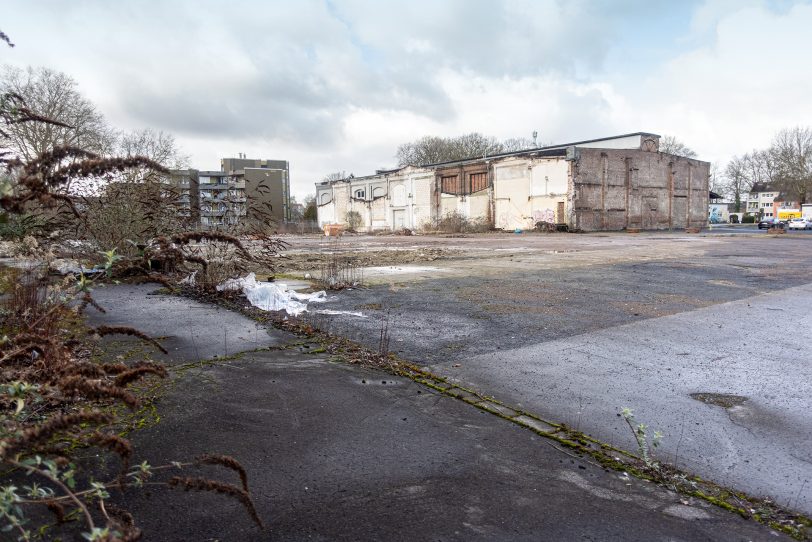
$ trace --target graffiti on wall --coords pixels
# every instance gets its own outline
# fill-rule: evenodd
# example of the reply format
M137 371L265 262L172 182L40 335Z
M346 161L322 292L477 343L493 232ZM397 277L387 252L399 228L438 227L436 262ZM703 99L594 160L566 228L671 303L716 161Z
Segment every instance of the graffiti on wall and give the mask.
M555 223L555 213L553 209L548 208L541 210L533 210L533 220L534 224L540 222Z
M711 205L709 212L709 223L713 224L726 223L728 219L723 215L723 210L721 206Z

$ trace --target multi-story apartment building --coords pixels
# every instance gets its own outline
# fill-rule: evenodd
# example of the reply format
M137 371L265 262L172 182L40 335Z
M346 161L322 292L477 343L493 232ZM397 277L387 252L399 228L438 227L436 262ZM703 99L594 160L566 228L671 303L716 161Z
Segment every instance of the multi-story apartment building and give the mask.
M221 160L221 171L211 171L191 169L171 171L170 182L179 195L178 200L181 214L191 217L205 227L219 227L239 224L249 218L269 224L290 221L289 165L287 161L277 160L261 160L247 159L241 154L239 158L225 158Z
M766 183L755 183L752 187L748 195L747 201L746 212L763 218L772 218L775 216L774 201L780 192L773 185Z
M173 170L168 180L168 184L172 187L172 192L177 195L176 204L180 215L189 217L193 217L195 221L199 220L200 215L198 178L196 170L187 169L183 170Z
M250 159L241 154L236 158L222 158L221 163L221 170L242 181L247 200L255 213L270 216L275 222L286 222L291 220L289 173L289 162L282 160L272 160Z
M246 215L246 205L245 182L242 178L219 171L199 171L198 176L199 204L201 225L211 227L235 225L241 221Z

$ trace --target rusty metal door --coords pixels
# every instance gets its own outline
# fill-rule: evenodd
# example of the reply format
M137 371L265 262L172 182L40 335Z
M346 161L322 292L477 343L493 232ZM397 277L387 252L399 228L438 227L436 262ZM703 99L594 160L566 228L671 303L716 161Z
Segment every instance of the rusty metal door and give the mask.
M568 222L565 217L565 202L558 202L557 205L556 219L556 223L561 224Z

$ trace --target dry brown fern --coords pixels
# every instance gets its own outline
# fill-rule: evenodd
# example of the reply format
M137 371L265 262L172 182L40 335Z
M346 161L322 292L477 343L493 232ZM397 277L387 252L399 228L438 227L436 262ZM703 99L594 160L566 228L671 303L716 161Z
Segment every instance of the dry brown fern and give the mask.
M203 464L220 465L235 471L239 475L242 485L243 490L247 492L249 491L247 478L247 474L243 466L233 457L225 455L206 454L197 458L198 463Z
M77 413L57 415L44 422L26 429L17 437L0 442L0 458L8 457L23 449L33 447L38 444L48 440L58 433L81 424L89 423L100 424L112 422L112 415L95 410L90 410Z
M230 496L238 500L243 506L255 522L260 528L264 529L265 527L256 510L252 500L248 492L236 486L218 481L197 477L184 477L174 476L168 482L169 487L178 487L187 490L206 491L218 493Z
M134 328L126 326L110 326L102 325L90 331L96 335L103 336L117 334L131 336L138 338L153 345L164 354L168 354L168 351L159 343L154 339L150 337L146 334Z

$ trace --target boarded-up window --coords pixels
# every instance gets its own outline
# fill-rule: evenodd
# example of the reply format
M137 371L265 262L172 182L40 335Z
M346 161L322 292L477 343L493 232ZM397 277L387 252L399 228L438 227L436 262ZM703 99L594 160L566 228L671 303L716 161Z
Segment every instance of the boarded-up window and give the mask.
M452 176L445 176L441 177L441 192L449 194L462 194L462 188L459 176L454 175Z
M406 206L406 190L405 186L401 185L397 185L393 187L392 194L392 206Z
M483 172L484 173L474 173L470 175L471 194L488 188L488 177L487 173Z

